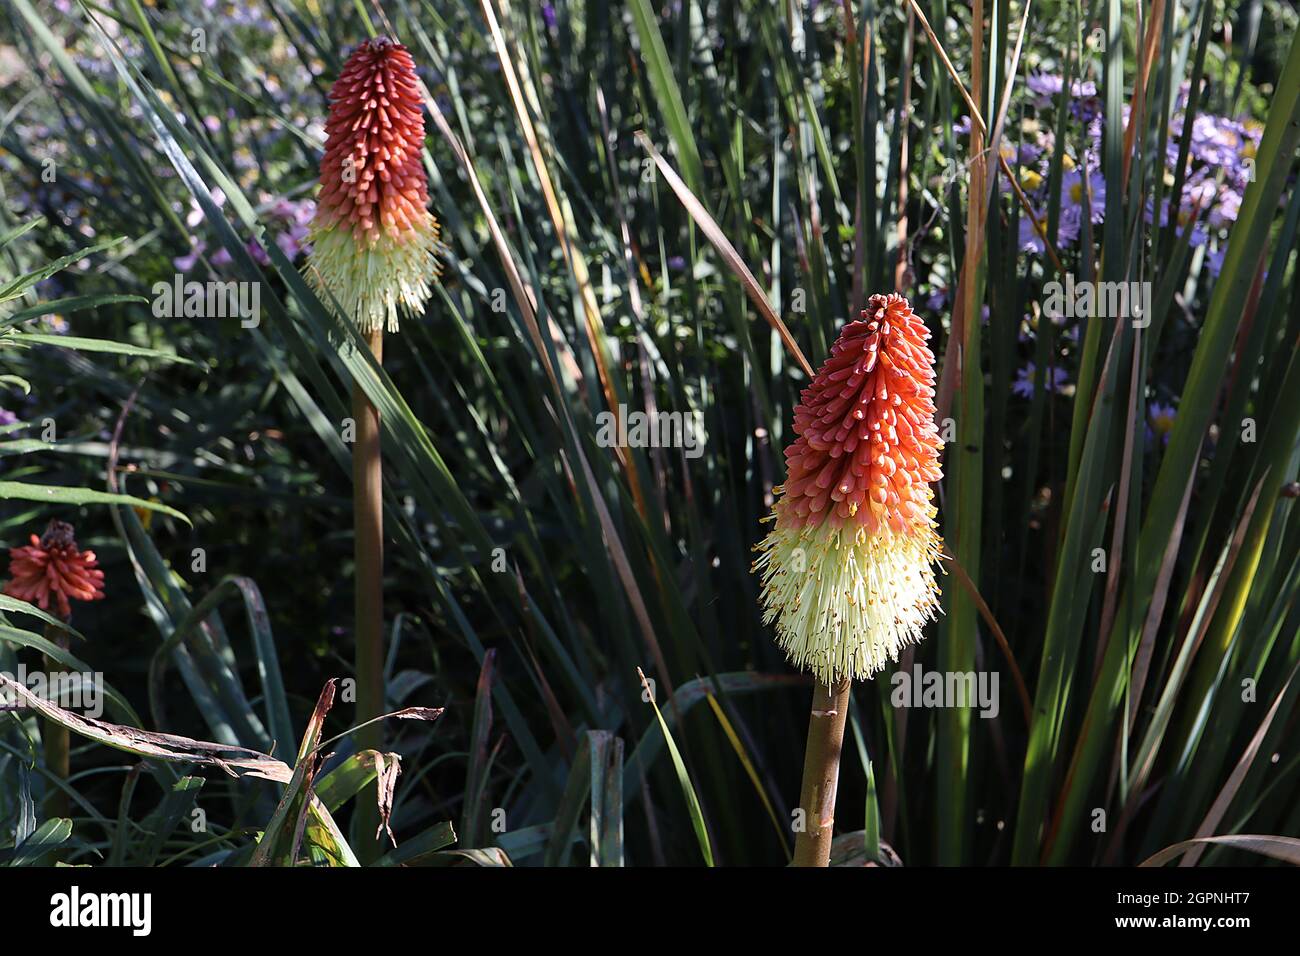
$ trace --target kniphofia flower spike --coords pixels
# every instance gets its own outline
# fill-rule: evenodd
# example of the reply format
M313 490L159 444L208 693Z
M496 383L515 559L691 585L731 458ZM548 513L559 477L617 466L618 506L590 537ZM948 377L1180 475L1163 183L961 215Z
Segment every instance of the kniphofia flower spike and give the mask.
M438 224L427 208L428 188L422 157L424 126L421 95L413 61L404 45L383 37L365 41L352 53L331 90L326 149L321 165L321 190L310 232L312 247L306 270L309 282L326 303L332 296L363 331L397 331L399 308L418 314L430 294L430 282L437 274Z
M792 663L826 684L870 677L906 645L921 640L923 627L939 608L934 570L941 553L930 484L940 478L939 451L942 444L934 419L934 355L925 343L930 333L902 295L873 295L859 320L846 324L811 384L803 390L794 414L795 441L786 449L787 477L774 508L774 528L758 546L754 570L761 573L764 623L774 624L778 641Z
M30 535L30 545L10 549L10 570L12 578L3 588L5 594L49 610L53 598L55 613L66 621L71 615L70 600L90 601L103 598L104 573L98 567L95 552L78 550L72 525L54 519L42 536Z

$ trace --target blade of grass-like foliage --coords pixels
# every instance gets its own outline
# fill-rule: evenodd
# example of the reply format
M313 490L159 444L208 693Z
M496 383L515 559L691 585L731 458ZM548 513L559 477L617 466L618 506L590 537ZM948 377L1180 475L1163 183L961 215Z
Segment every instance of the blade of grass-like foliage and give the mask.
M116 826L107 860L108 866L122 866L129 858L136 841L134 832L130 824L129 810L141 777L145 769L143 763L129 769L118 798L118 810L116 820ZM180 779L178 774L175 779Z
M1183 395L1187 413L1178 416L1151 495L1152 504L1142 531L1147 543L1163 545L1173 521L1181 491L1210 418L1236 326L1234 310L1240 308L1265 245L1281 192L1300 141L1300 40L1293 40L1257 155L1256 178L1248 185L1240 214L1233 229L1220 280L1214 286L1206 320L1201 331ZM1135 586L1138 594L1150 594L1149 580L1155 569L1153 564L1145 575L1140 574Z
M501 847L486 847L488 848L462 849L441 851L433 854L427 859L430 866L444 866L457 865L463 860L480 867L502 868L513 867L513 863Z
M53 505L127 505L150 511L157 511L190 524L190 520L180 512L157 501L150 501L125 494L111 494L84 488L58 488L54 485L32 485L17 481L0 481L0 502L7 498L19 501L32 501L47 502Z
M224 743L271 748L271 742L260 720L252 709L230 664L217 651L214 642L220 632L220 618L210 614L203 622L204 640L199 653L193 653L185 643L178 643L172 650L173 658L194 704L215 739ZM146 602L146 607L165 642L182 619L192 611L192 604L132 509L114 509L112 516L131 558L133 570Z
M16 240L32 230L44 224L45 220L43 216L38 216L0 233L0 250L3 250Z
M1182 197L1188 169L1188 161L1195 118L1200 110L1205 62L1211 37L1214 32L1214 20L1217 4L1211 0L1201 0L1201 17L1197 32L1197 45L1189 79L1188 98L1184 112L1184 120L1179 141L1178 154L1174 167L1174 178L1170 195L1174 197ZM1171 216L1161 244L1162 260L1167 263L1168 255L1163 248L1172 244L1176 224L1175 217Z
M4 611L34 616L44 623L58 628L79 639L84 641L85 637L68 623L53 616L36 606L29 603L0 593L0 611Z
M489 751L492 722L492 710L491 705L496 653L494 649L488 651L481 666L476 689L473 718L470 733L470 740L460 837L468 846L475 847L482 845L485 839L487 785L491 766Z
M519 122L525 136L533 164L561 250L579 291L588 341L604 392L607 405L616 418L621 418L622 401L615 388L610 367L611 359L585 260L576 248L571 238L575 229L572 212L567 201L557 193L546 164L538 134L524 100L523 85L529 82L525 60L520 59L518 65L510 58L508 46L492 8L491 0L482 0L482 8L495 44ZM629 464L621 448L616 447L615 452L624 463L630 487L642 514L648 515L649 511L638 481L636 469Z
M560 419L569 454L577 459L588 488L587 500L595 509L604 534L604 541L620 581L624 588L645 641L658 666L662 678L670 688L668 669L635 578L632 574L608 509L599 491L587 460L578 443L575 427L559 381L553 342L543 338L537 319L537 299L531 289L526 287L510 249L492 211L469 157L426 90L425 96L435 123L461 162L483 210L515 300L526 322L534 346L560 404ZM541 764L540 754L502 686L503 708L515 734L532 759ZM542 779L549 780L544 770L538 770ZM476 654L481 658L483 651L476 647Z
M156 866L163 851L166 842L180 824L182 819L190 814L196 805L199 793L205 782L202 777L186 776L179 779L165 795L158 807L141 824L150 833L141 851L132 864L142 866Z
M1273 403L1257 456L1263 474L1258 478L1255 493L1263 506L1241 519L1248 524L1243 543L1208 630L1213 637L1200 654L1200 667L1190 686L1191 701L1205 701L1242 618L1274 515L1274 508L1300 424L1300 356L1292 354L1283 388ZM1128 641L1121 646L1110 646L1084 725L1076 769L1086 775L1100 758L1102 727L1096 726L1100 716L1108 724L1125 688L1120 672L1127 666ZM1063 829L1073 829L1075 815L1084 800L1081 786L1068 794L1062 812ZM1292 101L1296 140L1300 143L1300 90ZM1226 322L1227 302L1214 311L1222 281L1217 287L1210 314ZM1300 80L1300 42L1292 44L1292 68ZM1205 342L1204 331L1191 369L1194 378ZM1204 727L1205 710L1199 708L1198 729L1191 731L1198 735ZM1173 447L1172 443L1160 470L1163 476ZM1183 761L1196 749L1183 744ZM1065 850L1058 841L1053 854L1060 858ZM1152 498L1152 511L1165 505L1158 498Z
M73 821L64 818L46 820L38 829L13 849L0 850L0 865L12 867L37 865L53 851L67 842L71 835Z
M378 860L375 865L380 867L399 866L417 866L431 863L435 854L456 842L457 836L450 822L442 822L430 828L414 838L403 840L400 846L390 851Z
M965 591L994 637L1009 669L1028 726L1032 719L1032 706L1024 679L1005 634L979 590L954 555L945 549L943 557L961 589Z
M728 266L741 282L743 288L760 313L778 334L782 342L809 377L813 376L813 370L786 326L773 309L755 278L716 221L662 156L643 132L638 132L637 137L688 212L710 241Z
M21 296L29 289L45 279L94 254L115 247L126 240L119 238L104 240L52 261L31 272L20 275L0 287L0 304L13 300Z
M728 696L751 693L764 690L809 685L810 679L803 675L771 675L748 672L714 674L712 678L704 677L685 682L678 688L666 706L668 727L674 727L698 703L704 700L716 689L720 689ZM664 747L665 737L658 725L651 725L628 759L624 782L628 803L637 799L640 794L639 779L655 761Z
M1195 848L1210 845L1217 845L1245 850L1296 865L1300 865L1300 839L1282 836L1266 835L1225 835L1198 838L1177 843L1160 851L1138 865L1145 867L1160 866Z
M642 683L647 701L652 706L679 780L682 792L687 804L690 819L706 865L710 867L714 865L712 850L697 795L684 762L668 727L655 701L654 694L639 667L638 675Z
M741 763L749 779L758 794L783 846L788 848L787 832L781 823L750 757L731 723L713 694L707 693L706 699L713 713Z
M21 332L10 344L21 346L42 345L86 351L123 355L133 357L145 357L197 367L197 363L184 357L164 351L107 340L93 339L71 336L29 332Z
M285 689L281 675L277 651L270 627L268 613L259 589L252 580L238 576L230 576L222 579L214 589L189 610L151 658L148 674L149 699L155 723L163 727L169 723L163 702L163 676L176 648L185 645L208 620L222 601L231 596L240 596L256 655L270 740L274 745L273 753L287 754L294 752L294 742Z
M550 867L567 865L582 812L590 802L591 812L589 836L592 866L621 865L621 824L622 816L621 793L621 741L606 731L588 731L582 736L569 773L568 779L546 847L545 865ZM606 787L613 761L618 764L618 780L615 791ZM613 840L608 846L605 842L606 836ZM616 806L612 801L613 796L619 798ZM616 749L617 761L612 760Z
M126 495L101 492L89 489L38 485L12 481L0 481L0 499L24 500L63 505L123 505L162 513L178 519L187 525L191 524L190 519L182 513L162 503Z
M1127 273L1127 258L1124 253L1125 215L1123 173L1124 39L1121 0L1105 0L1105 31L1103 96L1105 122L1102 145L1102 167L1106 181L1115 185L1107 190L1103 230L1102 281L1121 281ZM1107 322L1094 318L1085 325L1077 384L1077 398L1073 406L1067 464L1065 499L1068 508L1072 507L1080 477L1085 444L1093 432L1094 417L1098 411L1107 412L1114 394L1113 379L1106 379L1108 344L1112 349L1117 341L1126 342L1124 324ZM1111 424L1109 414L1102 414L1100 428L1109 429ZM1122 368L1129 357L1125 346L1118 368ZM1095 394L1100 401L1086 400Z
M1129 512L1135 491L1134 482L1140 487L1141 479L1140 468L1135 468L1134 445L1145 416L1140 409L1143 330L1135 328L1132 350L1128 408L1122 446L1119 480L1115 493L1116 504L1107 572L1103 592L1103 600L1098 630L1099 638L1094 656L1093 673L1099 671L1103 660L1106 644L1111 637L1115 622L1115 609L1122 577L1128 569L1125 560L1126 546L1132 537L1128 521Z
M983 299L985 218L987 210L984 140L980 130L972 128L970 176L966 229L967 240L957 292L952 334L945 352L944 370L952 369L957 405L957 454L945 455L944 470L951 503L944 515L944 535L971 580L978 581L982 547L984 399L981 363L980 303ZM937 767L938 829L938 860L946 866L963 862L969 827L966 807L970 784L971 701L958 701L959 706L946 708L938 715ZM972 672L975 668L977 633L977 609L967 590L949 588L939 647L939 667L950 673ZM972 89L983 90L983 0L976 0L973 12Z
M1185 484L1195 469L1202 438L1214 410L1241 310L1267 242L1275 211L1300 141L1300 40L1294 38L1257 154L1256 178L1248 185L1238 220L1233 228L1220 281L1215 284L1184 389L1179 413L1150 495L1150 505L1140 534L1133 582L1124 600L1132 603L1117 619L1142 622L1160 562L1141 557L1163 553L1175 526ZM1096 772L1116 709L1123 699L1133 637L1121 634L1111 641L1085 717L1073 786L1062 806L1061 829L1053 848L1053 859L1063 858L1081 821L1087 783ZM1265 506L1256 513L1225 601L1211 630L1227 643L1235 630L1274 509ZM1276 418L1268 424L1262 449L1258 459L1274 463L1260 500L1267 503L1275 500L1284 468L1278 460L1282 448L1289 450L1296 433L1295 409L1283 400L1271 409ZM1221 646L1202 656L1207 676L1197 682L1194 693L1200 697L1222 654ZM1300 364L1293 360L1287 379L1292 388L1300 387Z
M386 767L388 762L377 751L367 750L350 754L339 763L321 774L314 784L314 794L331 813L338 811L347 802L374 782L381 768L381 763Z
M859 758L867 781L863 838L863 848L868 860L879 860L881 852L881 820L873 765L868 753L866 742L856 710L851 707L849 714L849 722L852 729Z
M1244 779L1259 752L1264 739L1282 704L1288 697L1288 692L1300 666L1298 663L1288 676L1286 682L1272 704L1197 831L1196 838L1208 837L1216 830L1240 789ZM1202 845L1193 849L1184 856L1179 865L1184 867L1196 865L1206 848Z
M591 865L599 867L620 867L624 866L623 773L624 742L622 738L611 736L594 741L591 759L591 801L589 835Z
M1239 343L1231 377L1232 386L1220 420L1228 424L1244 421L1252 394L1252 372L1259 366L1267 342L1276 340L1285 320L1285 314L1277 306L1300 224L1300 190L1293 190L1281 231L1277 234L1274 254L1268 268L1268 276L1261 291L1258 306L1251 312L1251 322L1244 343ZM1203 492L1206 501L1222 500L1232 464L1241 462L1242 454L1252 450L1249 444L1233 442L1216 449ZM1194 560L1200 560L1212 524L1213 510L1205 509L1195 520L1192 538Z
M1194 483L1195 475L1188 475L1188 480L1174 528L1161 559L1161 565L1152 598L1143 627L1132 665L1129 694L1130 702L1127 712L1127 738L1134 726L1141 703L1161 618L1163 614L1178 552L1177 546L1181 538ZM1131 787L1128 768L1124 766L1121 778L1121 794L1127 794ZM1135 764L1140 767L1142 762L1140 758Z
M325 718L334 703L336 681L330 680L325 685L309 720L296 756L291 775L274 813L264 829L249 863L252 867L297 865L302 825L310 809L323 806L311 790L319 759L318 751ZM334 849L340 852L347 866L359 865L340 833Z
M0 625L0 642L9 643L19 647L28 647L39 651L44 655L76 673L85 674L95 673L94 668L54 642L36 633L3 625ZM109 684L104 683L102 688L106 702L112 707L118 718L136 727L142 726L140 719L125 698Z
M1109 415L1095 415L1086 426L1088 435L1083 447L1078 483L1069 502L1065 534L1055 572L1041 667L1035 693L1034 719L1025 758L1023 782L1012 853L1013 864L1026 865L1033 862L1040 848L1049 805L1048 787L1058 750L1070 683L1069 678L1076 662L1086 605L1078 597L1079 580L1086 580L1087 556L1099 545L1105 524L1095 519L1101 513L1103 473L1110 431ZM1098 384L1101 395L1114 396L1117 335L1112 341Z
M31 791L31 774L25 764L20 764L18 768L19 787L18 792L18 811L13 833L13 838L15 847L20 845L35 832L37 826L36 817L36 807Z
M6 457L29 454L33 452L48 451L56 448L54 444L34 439L15 439L17 440L0 442L0 456Z
M105 305L148 302L144 297L131 294L99 294L73 296L43 301L32 306L19 310L0 320L0 326L13 325L50 314L67 314L87 309L96 309ZM68 338L60 336L51 344L66 345ZM156 356L176 360L169 353L160 353Z
M1241 548L1207 632L1205 646L1188 684L1188 697L1199 705L1186 711L1179 736L1185 741L1174 774L1182 784L1198 797L1208 790L1208 784L1191 759L1209 751L1216 766L1225 758L1226 743L1242 717L1241 696L1223 684L1224 661L1231 662L1243 632L1250 626L1252 605L1257 606L1269 580L1269 539L1276 534L1281 541L1280 517L1288 510L1279 498L1286 474L1295 468L1295 443L1300 427L1300 351L1292 354L1276 406L1258 413L1268 418L1258 452L1256 493L1262 506L1253 509ZM1215 711L1214 733L1207 736L1211 711ZM1185 803L1179 810L1184 815L1189 811ZM1261 640L1261 651L1269 645Z
M1158 750L1177 704L1182 700L1180 694L1195 654L1200 648L1226 589L1259 499L1261 485L1257 484L1231 538L1225 545L1218 562L1206 584L1202 599L1185 640L1170 670L1134 763L1133 799L1142 790L1153 769Z
M647 74L685 176L685 180L691 190L697 192L704 187L702 165L693 131L667 51L649 0L627 0L639 41L642 57L647 67Z

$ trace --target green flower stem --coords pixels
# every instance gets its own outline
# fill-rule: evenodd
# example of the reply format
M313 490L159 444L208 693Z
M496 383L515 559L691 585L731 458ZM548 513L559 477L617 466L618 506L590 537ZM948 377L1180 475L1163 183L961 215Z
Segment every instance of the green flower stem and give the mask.
M832 687L818 682L815 686L806 746L805 763L799 805L803 810L803 826L796 835L793 865L801 867L825 867L829 865L840 760L850 697L851 681L844 680Z
M358 383L353 385L352 406L356 440L353 450L356 646L355 673L357 682L355 723L360 724L382 715L384 697L382 472L379 414ZM358 798L356 819L353 831L357 856L362 863L372 862L379 857L380 845L375 835L379 822L376 796L368 789ZM356 732L357 750L382 748L382 723L373 723ZM377 362L382 362L383 330L379 329L365 333L370 348Z

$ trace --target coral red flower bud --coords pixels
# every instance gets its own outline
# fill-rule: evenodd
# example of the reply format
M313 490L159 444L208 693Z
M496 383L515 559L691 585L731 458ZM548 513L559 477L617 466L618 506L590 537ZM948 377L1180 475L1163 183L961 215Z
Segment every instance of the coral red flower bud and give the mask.
M30 535L30 545L10 549L10 570L13 578L2 588L5 594L49 611L51 598L55 601L54 611L65 620L71 615L70 600L90 601L103 598L104 573L98 569L95 552L78 550L72 525L56 520L51 521L43 536Z
M779 642L795 665L812 671L822 683L872 676L905 645L920 640L924 624L938 608L934 568L941 551L930 484L940 478L939 451L942 445L934 420L934 356L926 344L930 333L902 295L874 295L859 320L845 325L813 382L804 389L794 415L795 441L786 449L787 477L774 510L775 527L759 546L754 570L761 573L765 623L774 623Z
M419 314L430 293L430 280L437 277L438 225L427 208L428 190L422 155L424 140L423 103L413 61L404 45L383 37L365 41L350 56L331 90L326 149L321 165L321 188L311 230L312 249L307 266L308 280L326 303L332 297L363 330L398 330L398 308Z

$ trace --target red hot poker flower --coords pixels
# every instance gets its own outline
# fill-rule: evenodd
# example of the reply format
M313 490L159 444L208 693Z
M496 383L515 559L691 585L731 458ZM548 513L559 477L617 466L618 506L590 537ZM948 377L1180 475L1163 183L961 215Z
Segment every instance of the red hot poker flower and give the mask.
M85 601L103 599L104 572L98 569L95 552L78 550L75 539L73 525L54 519L42 536L30 535L31 545L10 549L12 579L3 588L5 594L36 605L45 611L50 608L51 596L55 602L55 612L66 621L71 615L70 599Z
M906 644L920 640L924 624L938 608L933 566L941 553L930 484L942 477L938 459L941 442L934 421L934 356L926 344L929 332L901 295L874 295L859 320L846 324L812 383L804 389L794 415L795 442L786 450L788 476L774 510L775 528L760 545L754 570L761 571L766 622L775 623L778 640L796 666L809 668L824 683L871 676Z
M361 43L349 58L331 90L326 149L321 165L321 189L311 231L313 247L307 274L317 291L334 297L364 330L398 330L398 307L418 313L429 294L429 279L436 276L437 223L427 209L428 191L422 156L424 141L423 103L413 61L404 45L383 36Z
M802 391L793 426L798 440L785 451L788 472L782 508L796 521L806 524L828 519L838 528L854 522L874 534L886 525L897 534L928 518L931 496L928 485L941 477L937 456L941 446L934 420L934 358L926 343L930 333L902 296L873 296L862 320L845 325L814 382Z

